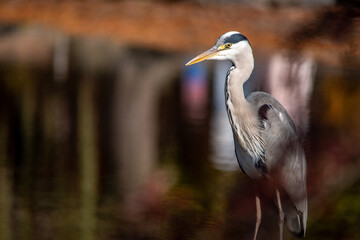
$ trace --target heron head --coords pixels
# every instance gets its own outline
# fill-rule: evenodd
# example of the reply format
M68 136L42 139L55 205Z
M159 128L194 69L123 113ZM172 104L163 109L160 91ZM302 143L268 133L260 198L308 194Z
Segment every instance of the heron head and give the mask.
M231 31L226 33L219 37L213 47L197 56L185 64L188 66L200 62L204 60L227 60L234 61L242 53L244 49L249 48L251 49L248 39L240 33L236 31Z

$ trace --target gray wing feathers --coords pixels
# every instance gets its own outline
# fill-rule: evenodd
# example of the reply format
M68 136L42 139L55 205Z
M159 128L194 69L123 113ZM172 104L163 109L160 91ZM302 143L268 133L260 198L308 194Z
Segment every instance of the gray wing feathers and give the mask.
M280 170L279 178L278 181L281 186L283 210L284 210L286 224L289 231L293 233L296 237L304 237L306 230L307 212L308 208L306 188L306 162L304 152L301 146L298 145L289 151L284 158L285 158L284 165Z
M278 184L281 191L282 201L286 224L288 229L296 236L301 237L305 234L307 217L306 171L306 161L304 152L300 140L296 134L295 125L286 111L280 103L269 94L261 92L256 92L249 95L247 99L256 110L260 110L263 105L266 104L271 106L266 113L266 118L263 123L264 127L263 136L267 144L265 154L266 164L268 169L273 172L271 175L274 181Z

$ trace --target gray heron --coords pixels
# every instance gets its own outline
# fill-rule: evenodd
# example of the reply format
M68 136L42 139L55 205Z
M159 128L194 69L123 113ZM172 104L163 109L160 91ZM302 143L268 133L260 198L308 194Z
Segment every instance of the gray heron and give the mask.
M305 236L306 229L307 215L306 164L305 154L294 124L284 107L273 97L269 94L264 92L253 92L245 98L243 84L249 79L254 67L254 59L251 46L247 38L239 32L233 31L224 34L217 39L215 46L192 59L186 65L191 65L206 60L229 60L233 64L228 71L225 81L225 102L229 120L233 134L236 157L242 171L255 181L255 185L269 185L273 190L279 214L279 237L283 239L283 226L284 222L290 232L295 236L300 238ZM260 195L257 191L255 195L256 213L256 219L254 239L256 239L261 220L261 210Z

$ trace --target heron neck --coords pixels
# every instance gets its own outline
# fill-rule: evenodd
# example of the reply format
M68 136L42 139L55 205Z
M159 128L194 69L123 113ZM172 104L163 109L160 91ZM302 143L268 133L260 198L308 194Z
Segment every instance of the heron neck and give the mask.
M232 101L237 102L235 101L240 101L245 100L243 85L249 78L253 70L254 66L254 61L252 53L250 48L250 52L246 52L232 61L233 62L233 66L229 71L227 81L227 87L230 93L231 92L232 92L231 97Z
M249 48L244 49L239 55L235 56L232 60L233 66L229 69L228 76L227 76L225 89L227 106L231 111L231 106L238 106L237 111L232 114L239 114L239 112L245 115L251 114L251 110L245 97L244 92L243 84L248 80L253 70L254 66L254 60L252 52L250 45ZM240 115L238 119L241 119ZM232 111L236 110L234 109Z
M260 127L256 112L256 111L246 99L244 94L243 85L249 78L253 70L254 65L254 61L251 49L250 47L250 51L234 60L233 65L229 70L225 86L225 94L227 111L233 131L236 136L236 140L240 145L249 155L252 159L264 159L264 150L263 141L259 131Z
M249 45L249 47L242 50L241 54L235 56L232 60L232 62L235 67L236 71L233 72L234 75L237 75L231 78L235 81L240 85L245 83L249 78L254 68L254 59L252 51L252 49Z

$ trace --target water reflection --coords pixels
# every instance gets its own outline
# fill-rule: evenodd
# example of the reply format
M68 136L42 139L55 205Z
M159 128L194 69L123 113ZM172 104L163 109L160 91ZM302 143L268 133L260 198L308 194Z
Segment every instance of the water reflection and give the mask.
M316 66L313 60L308 56L302 56L296 53L286 52L280 54L276 54L271 57L269 65L268 81L265 82L266 86L265 87L266 91L272 94L285 108L294 122L297 129L298 134L301 138L305 138L309 122L309 102L312 92Z
M204 119L207 115L208 105L208 83L207 70L206 65L202 64L196 66L192 66L183 70L181 81L181 100L183 104L183 110L185 113L187 118L196 120L200 120Z
M68 36L64 34L58 33L56 37L55 36L54 51L54 62L53 60L54 68L54 77L55 81L61 82L64 81L67 77L68 72L69 68L69 54L70 50L69 48L70 44L70 40Z
M163 89L168 87L172 83L170 79L175 79L179 65L176 60L168 56L156 53L137 51L129 51L118 59L119 64L116 71L116 82L114 88L114 95L113 104L114 118L112 121L114 131L112 147L115 152L115 160L117 169L119 194L130 196L146 183L151 180L151 174L154 170L156 166L156 159L158 159L158 151L157 147L159 127L157 123L158 111L158 102L161 96Z
M191 73L181 73L184 63L181 54L157 52L120 46L105 39L68 36L54 30L37 26L13 27L0 31L0 202L0 239L237 239L252 235L255 209L252 185L240 171L236 163L228 121L224 109L224 77L229 65L205 65ZM359 71L351 66L330 67L298 54L292 55L263 54L256 50L256 70L246 87L247 91L267 89L280 100L284 92L290 91L281 101L295 117L302 111L290 108L308 106L312 115L300 114L300 123L309 121L309 130L304 142L308 149L310 206L308 239L339 239L358 233L357 225L360 210L355 203L359 201L359 128L360 115L357 109L360 94ZM277 218L270 201L263 218L271 219L263 224L262 236L276 240L277 223L269 221ZM336 226L339 221L344 223L341 229Z

